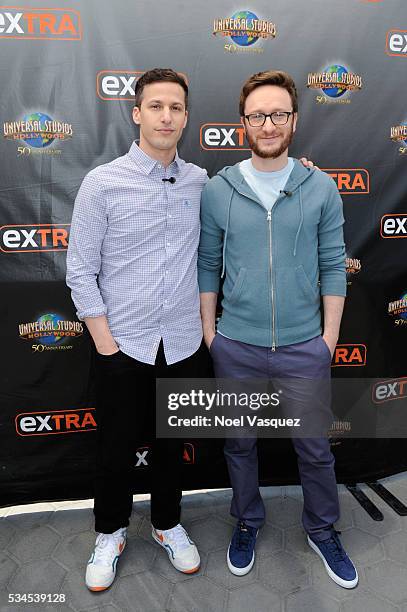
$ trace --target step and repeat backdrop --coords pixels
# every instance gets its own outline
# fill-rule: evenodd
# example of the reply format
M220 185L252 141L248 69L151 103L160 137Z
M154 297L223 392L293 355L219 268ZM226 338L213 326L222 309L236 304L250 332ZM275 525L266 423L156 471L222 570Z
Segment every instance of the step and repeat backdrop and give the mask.
M0 242L1 319L0 505L91 496L97 424L93 384L93 358L89 334L77 318L65 281L66 256L74 198L86 172L125 153L137 135L131 116L135 84L142 72L153 67L171 67L186 75L190 88L190 117L179 150L182 157L207 169L210 177L225 165L234 164L250 154L238 118L238 98L242 83L252 73L271 68L290 72L299 90L299 125L290 154L310 158L333 177L343 198L346 223L348 297L339 341L332 364L333 377L381 380L380 393L368 392L366 402L380 402L383 410L396 400L406 402L407 281L406 274L407 220L407 17L405 0L257 0L246 5L235 0L188 3L172 0L154 5L147 1L69 0L27 2L18 7L0 6L1 129ZM340 430L331 438L340 483L379 478L407 468L407 447L405 439L344 439ZM185 488L229 486L220 441L190 440L185 441ZM297 483L296 458L288 441L260 440L259 445L262 484ZM134 492L148 491L149 448L145 440L135 438ZM350 388L349 405L358 400Z

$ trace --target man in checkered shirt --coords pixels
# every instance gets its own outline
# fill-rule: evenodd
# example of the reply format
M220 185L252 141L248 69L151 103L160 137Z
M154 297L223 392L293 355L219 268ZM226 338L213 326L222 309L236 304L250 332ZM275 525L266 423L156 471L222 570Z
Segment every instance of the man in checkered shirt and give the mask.
M151 444L151 506L152 536L167 552L174 567L185 574L199 570L200 559L197 549L180 523L181 479L183 440L155 439L155 378L211 377L212 373L209 352L202 340L197 269L200 195L207 178L206 171L179 158L176 147L187 121L188 88L184 79L171 69L154 69L145 73L137 82L132 120L141 128L139 146L134 141L127 154L94 169L85 176L75 201L67 261L67 284L71 288L78 318L85 322L96 347L98 450L94 505L96 544L87 566L86 583L91 591L103 591L113 583L118 559L126 543L126 530L132 510L131 476L135 461L135 436Z

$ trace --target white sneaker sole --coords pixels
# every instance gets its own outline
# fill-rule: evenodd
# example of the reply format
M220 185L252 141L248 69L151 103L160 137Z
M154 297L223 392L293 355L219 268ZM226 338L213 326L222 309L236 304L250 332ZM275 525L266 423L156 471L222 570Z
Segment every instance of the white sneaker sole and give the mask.
M329 566L321 552L318 547L311 539L307 534L308 543L312 549L316 552L323 562L326 570L330 578L337 584L342 587L347 589L351 589L357 586L358 582L358 573L355 567L356 574L356 578L351 581L345 581L335 574Z
M176 561L173 558L170 551L161 541L160 539L156 537L156 536L153 530L152 532L152 536L155 541L167 552L169 559L174 568L181 572L185 574L191 574L195 573L199 570L200 566L200 559L198 554L198 564L192 568L188 569L185 569L177 565Z
M250 572L254 564L255 560L255 554L253 551L253 557L251 561L246 567L242 568L240 568L233 566L230 560L229 556L230 544L229 545L227 553L227 564L229 569L231 573L237 576L243 576Z

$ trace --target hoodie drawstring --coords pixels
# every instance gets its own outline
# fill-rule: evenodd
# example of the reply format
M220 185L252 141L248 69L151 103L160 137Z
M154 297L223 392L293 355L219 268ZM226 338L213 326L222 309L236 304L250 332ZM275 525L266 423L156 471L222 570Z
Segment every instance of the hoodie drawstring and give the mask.
M232 188L229 200L228 207L226 223L224 239L223 243L222 262L222 267L221 278L223 278L225 274L225 266L226 246L227 238L230 218L230 214L231 204L234 192L234 189Z
M299 236L303 223L304 216L303 211L302 193L301 184L299 187L299 194L300 214L300 219L295 239L293 254L294 258L296 255L297 245Z

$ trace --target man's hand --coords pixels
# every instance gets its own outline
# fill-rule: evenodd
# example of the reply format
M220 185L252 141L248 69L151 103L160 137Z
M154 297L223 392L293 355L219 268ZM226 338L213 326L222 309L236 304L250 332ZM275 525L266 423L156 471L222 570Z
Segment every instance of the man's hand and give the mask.
M304 165L302 166L307 167L311 168L316 167L314 168L319 169L319 167L315 165L314 164L312 161L304 157L303 157L298 160Z
M211 346L211 345L216 334L216 332L212 330L208 330L210 331L204 332L204 341L208 349L209 351Z
M322 337L329 349L331 354L331 357L333 357L335 349L338 340L339 339L324 333Z
M109 356L114 354L120 350L116 343L115 345L109 346L96 346L96 349L99 354L105 356Z
M94 342L97 352L102 355L111 355L119 351L119 348L110 331L106 316L103 315L92 318L87 316L84 320Z

